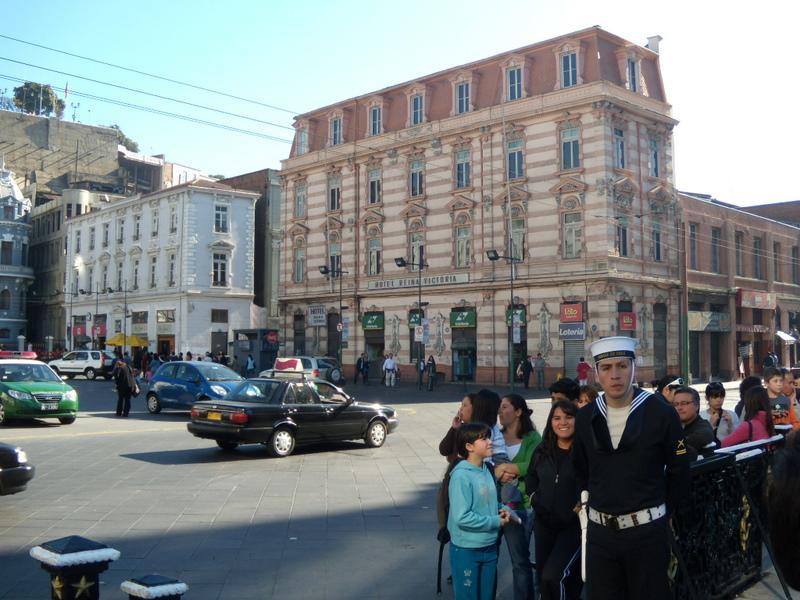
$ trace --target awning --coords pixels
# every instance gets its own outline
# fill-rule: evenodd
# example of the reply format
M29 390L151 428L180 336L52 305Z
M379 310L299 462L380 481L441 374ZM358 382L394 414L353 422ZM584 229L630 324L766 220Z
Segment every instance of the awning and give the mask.
M777 336L786 343L797 343L798 340L794 337L788 333L779 330L775 332Z

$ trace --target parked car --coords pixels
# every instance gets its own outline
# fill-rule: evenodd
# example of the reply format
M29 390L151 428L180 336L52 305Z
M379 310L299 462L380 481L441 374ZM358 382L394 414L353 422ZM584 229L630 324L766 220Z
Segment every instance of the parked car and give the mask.
M27 455L21 448L0 442L0 495L8 495L17 493L26 489L27 484L33 477L35 473L35 468L28 463Z
M146 405L149 413L156 414L164 408L188 408L198 401L222 398L244 379L238 373L223 365L212 362L188 361L172 361L161 365L151 379L149 389L146 395Z
M270 455L284 458L293 452L296 445L316 442L361 439L370 447L382 447L387 435L398 427L398 419L394 408L371 403L361 404L343 390L326 381L297 378L276 377L248 379L242 382L223 399L197 402L192 408L188 431L199 438L212 439L224 450L234 450L239 444L260 443L265 445Z
M53 370L60 374L62 373L70 378L82 374L89 380L93 380L98 376L102 376L107 380L111 378L115 359L112 355L105 351L93 350L79 350L67 353L59 359L53 360L48 363Z
M57 418L61 424L71 424L76 420L79 404L78 393L63 381L48 365L37 360L24 359L0 359L0 426L13 419L28 419Z
M274 371L282 370L282 364L285 364L287 360L292 361L298 358L302 363L303 372L307 378L317 378L325 380L340 386L344 383L344 379L341 367L336 358L330 357L300 356L286 358L277 358L273 368L265 370L259 373L259 377L271 377Z

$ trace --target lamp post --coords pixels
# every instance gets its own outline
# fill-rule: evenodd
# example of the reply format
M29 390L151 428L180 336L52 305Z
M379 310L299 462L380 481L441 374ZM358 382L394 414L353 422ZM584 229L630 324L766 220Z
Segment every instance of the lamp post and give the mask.
M112 288L107 288L104 290L100 289L99 285L95 286L94 292L92 293L91 284L89 290L79 289L79 293L85 295L90 295L94 293L96 298L95 309L92 320L93 346L95 350L99 350L99 339L97 325L97 315L99 308L99 295L101 292L106 293L114 292Z
M319 271L322 275L336 277L339 279L339 342L337 352L337 358L340 368L342 367L342 334L344 325L343 324L343 311L349 307L343 306L342 275L350 273L348 271L337 268L331 268L326 265L319 266Z
M514 373L513 340L513 331L515 316L514 287L514 264L523 260L515 257L500 255L496 250L492 249L486 251L488 260L494 262L501 259L509 260L511 264L510 273L510 302L511 334L508 341L509 369L509 378L511 390L514 391Z
M423 305L421 299L421 279L422 271L425 266L425 260L421 257L419 262L409 261L402 257L394 259L396 265L400 268L405 268L409 266L417 268L418 276L418 306L419 326L423 326ZM422 391L422 366L424 358L422 353L423 341L418 342L414 341L417 349L417 355L415 367L417 372L418 389Z

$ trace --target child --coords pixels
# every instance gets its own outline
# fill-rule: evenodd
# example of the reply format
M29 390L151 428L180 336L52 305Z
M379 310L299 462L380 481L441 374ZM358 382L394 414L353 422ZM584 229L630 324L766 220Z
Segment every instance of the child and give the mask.
M784 381L784 375L781 369L774 367L769 367L764 370L764 381L769 397L770 406L772 411L773 421L775 425L791 425L793 430L800 428L800 424L791 401L787 396L783 395Z
M457 448L460 459L453 463L448 491L450 505L447 526L451 537L450 556L454 596L456 600L491 600L494 596L497 561L497 541L500 528L508 523L510 518L508 511L499 508L496 485L492 471L483 462L492 456L491 428L481 423L465 423L458 429Z

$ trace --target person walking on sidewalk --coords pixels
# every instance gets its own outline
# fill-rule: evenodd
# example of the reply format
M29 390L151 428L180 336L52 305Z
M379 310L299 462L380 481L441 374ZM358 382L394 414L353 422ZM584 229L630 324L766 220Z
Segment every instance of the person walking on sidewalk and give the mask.
M536 375L537 386L537 390L541 391L545 389L545 372L546 362L540 351L536 357L533 363L534 370Z
M386 359L383 364L382 369L385 374L386 387L394 387L396 383L397 364L393 357L391 352Z
M368 379L370 363L368 356L366 352L362 352L356 364L356 374L354 378L354 383L357 383L359 375L361 376L363 385L368 385Z
M436 376L436 363L433 355L429 355L427 360L426 367L428 378L428 391L432 391L434 387Z
M115 381L118 398L117 400L116 413L117 416L128 417L130 409L130 404L131 398L137 385L131 368L123 359L119 359L113 371L113 376Z

